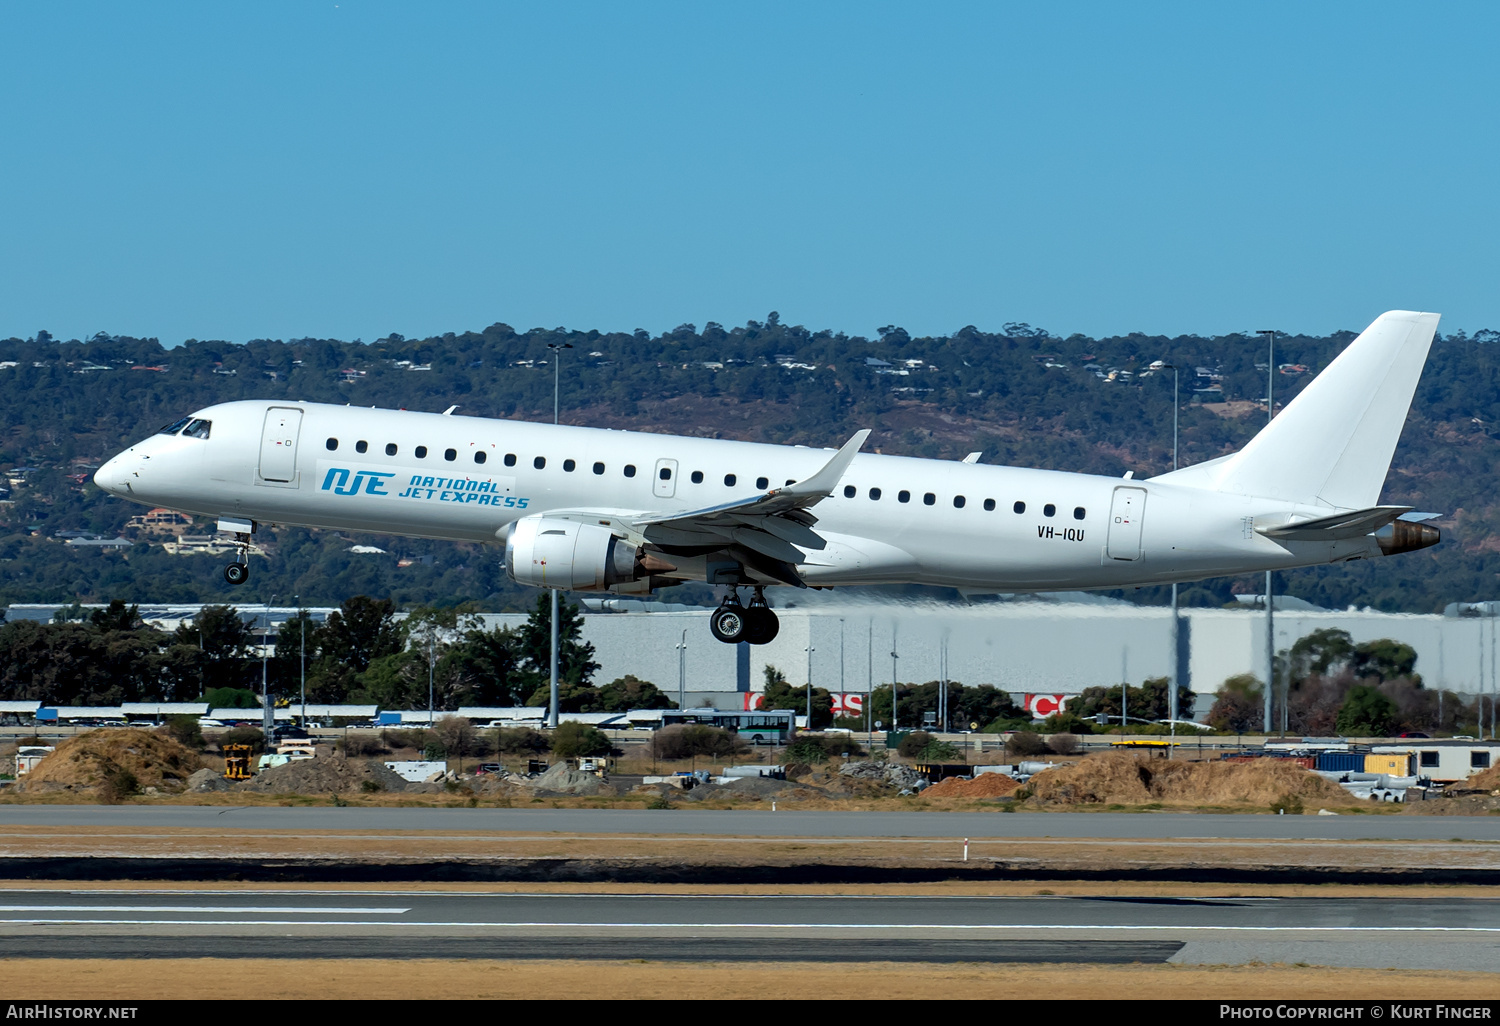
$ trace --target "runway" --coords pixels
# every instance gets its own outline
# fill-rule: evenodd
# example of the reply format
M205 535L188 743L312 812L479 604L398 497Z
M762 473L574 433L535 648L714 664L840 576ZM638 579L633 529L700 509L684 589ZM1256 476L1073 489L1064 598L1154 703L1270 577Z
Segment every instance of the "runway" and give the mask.
M477 831L604 835L618 834L812 838L1024 838L1161 840L1207 838L1257 840L1427 840L1500 841L1500 817L1388 815L1302 816L1183 814L882 812L717 810L338 808L182 806L0 805L0 826L77 827L142 827L310 831Z
M297 889L249 891L0 888L0 957L149 958L219 957L354 958L646 959L651 961L1028 962L1235 964L1258 962L1377 968L1493 971L1500 962L1500 899L1390 898L1183 898L629 895Z

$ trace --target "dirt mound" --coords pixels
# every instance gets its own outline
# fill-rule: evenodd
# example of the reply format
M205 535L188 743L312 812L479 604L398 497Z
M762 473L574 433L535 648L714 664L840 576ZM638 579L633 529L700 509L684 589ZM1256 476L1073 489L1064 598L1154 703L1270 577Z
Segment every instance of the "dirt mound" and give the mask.
M108 777L122 770L132 774L140 787L160 787L168 783L184 781L204 764L200 755L174 740L148 730L124 728L92 730L60 742L56 750L38 763L26 778L26 783L89 787L98 785Z
M951 777L929 787L921 792L923 798L989 798L1008 796L1020 786L1018 781L1004 774L992 773L984 773L970 779L959 777Z
M1028 782L1033 794L1041 801L1065 804L1142 804L1154 802L1194 804L1239 804L1266 805L1287 794L1309 799L1347 804L1350 797L1342 788L1289 761L1269 758L1246 762L1190 762L1119 753L1093 755L1073 765L1039 773Z
M227 790L233 786L233 782L227 779L220 773L212 769L205 768L197 771L187 778L187 791L191 793L206 793Z
M1464 790L1486 790L1491 791L1500 790L1500 765L1496 765L1471 777L1458 787Z
M308 760L291 762L265 770L250 780L237 785L239 789L253 792L320 794L369 790L400 792L406 790L408 782L379 761L321 757ZM368 781L372 788L364 787Z

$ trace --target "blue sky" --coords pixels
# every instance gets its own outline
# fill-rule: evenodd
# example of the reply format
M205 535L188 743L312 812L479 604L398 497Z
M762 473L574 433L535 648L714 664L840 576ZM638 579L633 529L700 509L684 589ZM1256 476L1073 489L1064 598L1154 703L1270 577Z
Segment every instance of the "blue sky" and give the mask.
M1497 84L1492 61L1500 8L1481 4L657 3L339 3L7 3L0 17L0 335L83 337L100 330L179 341L189 338L420 336L492 324L659 331L684 322L737 324L778 309L784 322L864 334L890 322L926 334L1023 321L1062 333L1358 330L1385 308L1440 310L1446 331L1500 326L1496 272Z

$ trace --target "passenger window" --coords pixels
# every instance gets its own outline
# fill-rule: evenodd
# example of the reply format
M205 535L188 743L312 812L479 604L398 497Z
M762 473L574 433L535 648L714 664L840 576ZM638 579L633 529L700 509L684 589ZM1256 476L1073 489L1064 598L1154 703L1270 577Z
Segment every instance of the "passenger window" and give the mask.
M367 452L368 448L368 442L364 440L360 440L356 442L356 451L362 454Z
M659 471L659 478L663 481L667 481L671 479L672 475L672 471L670 467L662 466Z
M935 493L924 493L923 500L924 504L930 506L935 505Z
M563 466L564 472L573 472L576 468L576 462L570 458L564 461Z
M604 463L600 462L595 462L593 465L592 470L595 475L603 475L606 468Z
M843 492L845 498L853 498L857 495L857 490L852 484L844 487Z
M474 462L477 464L485 464L488 455L482 450L477 450L474 454Z
M419 459L423 459L427 458L428 450L426 446L417 446L414 451L415 457Z
M626 478L633 478L636 474L636 467L633 465L626 465L623 469L623 473Z
M328 451L336 451L339 444L338 438L329 437L325 442L325 446Z
M963 508L967 502L965 496L960 495L956 495L953 500L953 504L955 508Z
M1016 501L1013 506L1014 513L1019 514L1024 514L1026 507L1026 503L1023 501Z
M691 482L695 484L701 484L705 478L701 471L693 471L691 475Z
M996 501L992 498L987 498L984 502L983 507L985 511L994 511L996 507Z
M878 487L872 487L869 491L869 499L877 501L881 498L882 490Z
M385 447L385 454L388 456L393 456L397 455L398 447L395 443L388 443Z
M450 448L445 450L444 455L445 461L452 461L456 460L456 456L457 454L455 449Z
M1084 520L1086 516L1086 511L1084 507L1075 507L1073 514L1075 520Z
M515 467L517 460L515 453L507 453L504 457L504 465L508 467Z
M1049 503L1044 505L1043 510L1044 516L1049 518L1054 516L1056 512L1055 504Z
M898 494L898 502L902 503L906 503L910 501L911 495L908 490L901 490Z
M544 469L546 465L546 457L538 456L534 458L533 463L534 468L539 470Z
M735 486L738 477L734 474L726 474L724 480L725 487L731 487Z
M766 489L769 483L767 477L759 477L756 481L756 485L757 489Z
M203 439L208 439L210 435L211 422L207 420L195 419L182 432L182 436Z

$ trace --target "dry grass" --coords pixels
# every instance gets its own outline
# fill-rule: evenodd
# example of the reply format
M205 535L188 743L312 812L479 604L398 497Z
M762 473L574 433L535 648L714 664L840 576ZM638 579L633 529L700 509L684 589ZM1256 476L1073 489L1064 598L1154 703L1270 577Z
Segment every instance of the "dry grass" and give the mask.
M567 998L601 1000L644 998L764 1000L768 992L829 1000L865 999L874 993L885 999L1086 999L1284 1000L1288 999L1493 1000L1500 997L1500 974L1471 972L1339 969L1281 965L1213 966L1150 965L862 963L673 963L637 961L489 960L305 960L245 958L160 960L14 959L0 961L10 1000L130 1000L202 998L209 980L215 996L269 999L442 999Z
M1266 807L1283 796L1292 795L1319 802L1347 805L1350 797L1343 789L1307 770L1281 759L1259 759L1252 762L1190 762L1123 753L1108 753L1091 756L1074 765L1039 773L1027 785L1038 801L1069 805L1108 804L1143 805L1154 803L1168 804Z

